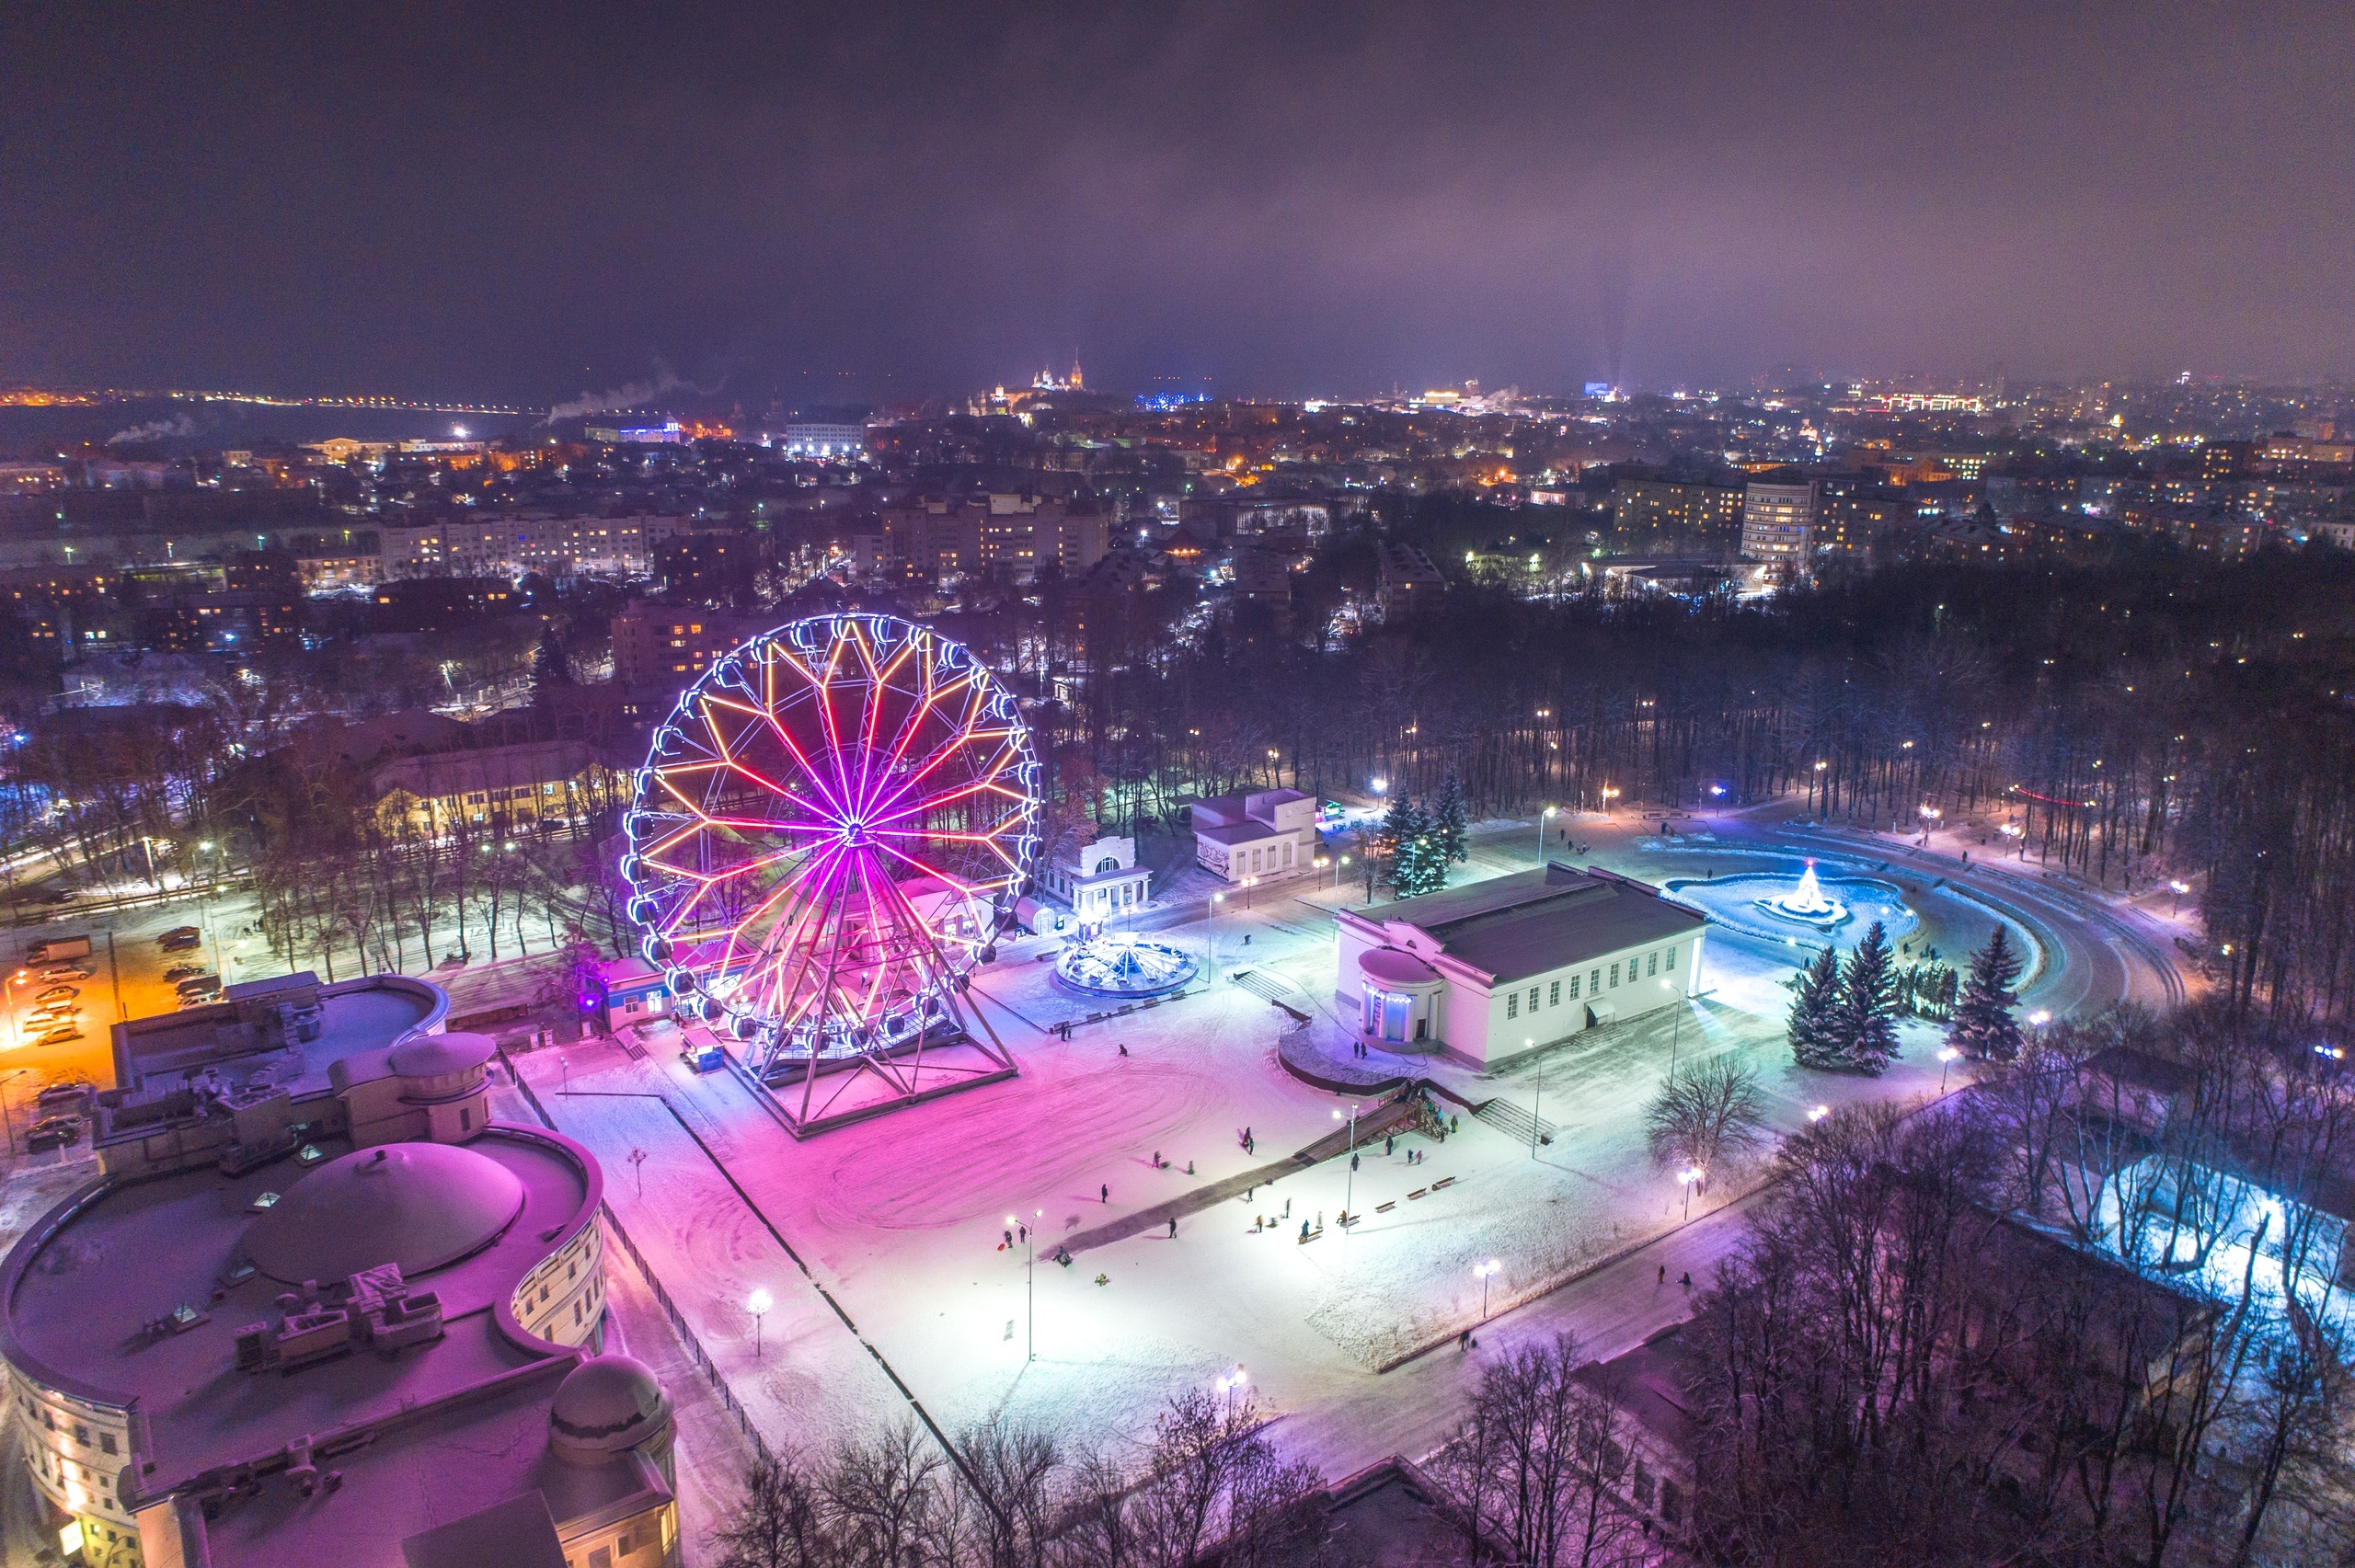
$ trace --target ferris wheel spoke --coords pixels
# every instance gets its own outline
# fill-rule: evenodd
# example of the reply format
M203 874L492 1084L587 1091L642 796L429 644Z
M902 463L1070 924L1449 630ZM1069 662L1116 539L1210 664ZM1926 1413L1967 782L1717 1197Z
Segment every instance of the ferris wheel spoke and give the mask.
M748 708L717 698L706 698L706 704L737 708L765 727L787 750L802 772L830 801L830 809L820 811L821 815L837 816L844 814L844 801L828 789L825 775L812 761L776 716L773 704L759 709ZM758 781L776 793L790 797L790 792L763 778ZM820 809L796 798L797 803L812 811Z
M976 740L1005 733L973 730L960 720L944 720L948 731L890 794L869 804L868 813L895 803L938 767L959 754L960 750ZM903 729L903 739L918 727L912 724ZM969 701L965 717L970 719L972 704Z

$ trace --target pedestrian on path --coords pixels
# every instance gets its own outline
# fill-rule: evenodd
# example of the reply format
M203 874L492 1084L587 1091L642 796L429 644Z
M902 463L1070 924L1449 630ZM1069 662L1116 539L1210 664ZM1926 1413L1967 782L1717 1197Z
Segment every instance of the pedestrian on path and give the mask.
M1350 1170L1353 1173L1360 1169L1360 1156L1354 1153L1351 1157Z
M1015 1240L1013 1231L1009 1229L1004 1231L1004 1242L1005 1246L1009 1248L1013 1245Z
M1100 1186L1100 1200L1109 1206L1109 1184Z
M1692 1288L1692 1280L1688 1270L1681 1275L1680 1284L1688 1290Z
M1286 1198L1284 1207L1282 1218L1288 1220L1291 1209L1291 1205L1289 1197Z
M1663 1263L1660 1265L1657 1284L1664 1286L1665 1282L1665 1266Z
M1168 1221L1168 1235L1170 1239L1174 1239L1177 1232L1178 1226L1176 1218L1172 1216Z
M1119 1056L1122 1059L1127 1059L1130 1055L1124 1043L1119 1045L1118 1048Z
M1387 1158L1395 1152L1395 1134L1385 1137L1384 1153Z

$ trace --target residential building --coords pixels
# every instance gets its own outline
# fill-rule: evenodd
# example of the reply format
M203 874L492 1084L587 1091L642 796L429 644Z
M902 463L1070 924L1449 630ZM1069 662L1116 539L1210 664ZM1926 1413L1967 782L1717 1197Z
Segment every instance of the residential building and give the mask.
M1445 587L1445 580L1427 554L1416 546L1387 541L1381 545L1377 555L1376 603L1384 618L1414 614L1432 606Z
M1744 486L1738 480L1670 478L1653 470L1628 468L1616 472L1613 494L1614 529L1624 544L1638 548L1667 536L1690 537L1731 545L1741 539L1745 507Z
M986 514L980 519L979 558L982 568L1015 583L1028 583L1051 564L1068 579L1085 574L1101 559L1109 547L1109 518L1092 500L1053 501L1032 496L995 493L989 495Z
M1767 565L1775 577L1787 582L1806 574L1811 562L1814 541L1816 487L1812 479L1785 471L1777 478L1751 480L1745 489L1740 547L1744 558Z
M615 680L625 688L684 689L719 658L752 637L772 628L774 617L751 616L633 600L611 622Z
M1359 1013L1359 1028L1367 1041L1393 1046L1428 1043L1483 1069L1586 1029L1683 1003L1699 986L1706 918L1645 884L1610 872L1550 864L1545 867L1359 910L1339 910L1338 994Z
M1314 797L1292 788L1204 798L1190 804L1191 823L1197 842L1197 863L1232 884L1246 878L1279 878L1309 873L1317 848Z

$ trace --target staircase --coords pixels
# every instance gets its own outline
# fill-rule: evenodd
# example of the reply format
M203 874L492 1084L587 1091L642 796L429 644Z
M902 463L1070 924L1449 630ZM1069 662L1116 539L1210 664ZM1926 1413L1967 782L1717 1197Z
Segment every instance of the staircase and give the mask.
M1241 970L1231 975L1232 982L1289 1013L1296 1022L1306 1023L1310 1015L1296 988L1284 980L1252 970Z
M1558 1130L1557 1124L1534 1116L1528 1109L1501 1098L1491 1098L1476 1108L1475 1116L1526 1147L1534 1142L1550 1145Z

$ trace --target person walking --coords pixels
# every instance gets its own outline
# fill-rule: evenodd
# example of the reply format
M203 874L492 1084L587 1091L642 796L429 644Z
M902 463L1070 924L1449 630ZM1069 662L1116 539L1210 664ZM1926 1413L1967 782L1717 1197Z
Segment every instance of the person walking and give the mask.
M1681 1275L1680 1282L1683 1287L1688 1290L1692 1288L1692 1280L1688 1270Z
M1100 1186L1100 1200L1109 1206L1109 1184Z
M1663 1263L1659 1269L1657 1284L1664 1286L1665 1282L1665 1266Z
M1168 1235L1170 1239L1174 1239L1177 1233L1178 1224L1177 1219L1173 1215L1168 1221Z

